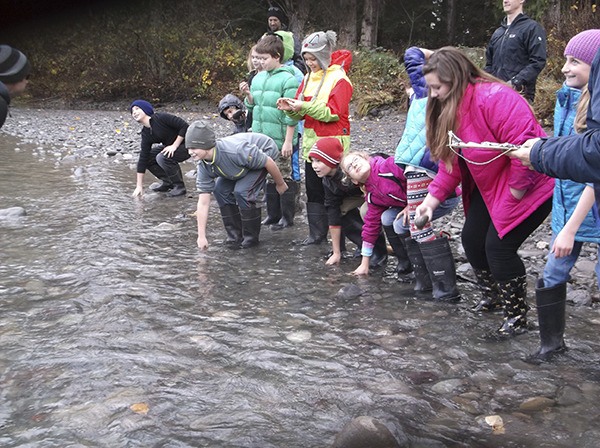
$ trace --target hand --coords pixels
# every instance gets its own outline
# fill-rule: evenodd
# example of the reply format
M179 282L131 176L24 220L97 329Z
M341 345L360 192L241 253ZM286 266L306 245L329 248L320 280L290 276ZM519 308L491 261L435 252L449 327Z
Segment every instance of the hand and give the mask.
M395 219L395 221L401 219L402 219L402 223L405 227L409 225L410 221L410 213L407 206L403 210L398 213Z
M366 267L362 262L361 265L356 269L352 272L352 275L357 276L365 276L369 274L369 265L367 262Z
M291 156L293 152L293 147L291 142L284 142L282 146L281 155L282 156L287 158L291 157Z
M325 264L328 266L337 265L340 263L341 257L341 253L333 253L327 260Z
M283 182L280 184L276 184L276 188L277 192L281 195L286 191L287 191L289 187L288 187L287 183Z
M200 250L207 250L208 248L208 242L206 238L207 237L198 237L197 240L197 245Z
M571 232L566 231L564 229L560 231L555 239L551 248L551 252L553 252L556 258L559 258L567 256L571 254L574 244L574 240L575 234Z
M509 152L508 155L509 157L519 159L523 165L532 169L531 166L530 155L531 149L535 143L536 143L541 139L537 138L533 138L535 139L530 139L523 143L520 148Z
M167 158L171 158L177 148L173 145L169 145L162 149L161 153L164 154Z
M277 107L279 110L290 111L292 110L289 102L290 98L279 98L276 103Z
M250 88L247 82L246 81L242 81L239 85L239 89L242 93L246 95L250 93Z
M136 197L139 196L141 197L143 192L143 188L140 186L136 186L136 187L133 193L132 192L132 197Z
M520 200L522 199L526 192L526 190L517 189L510 187L509 187L512 195L515 199Z
M428 217L428 221L432 221L433 212L432 208L427 206L423 204L421 204L416 208L415 213L415 218L414 216L415 221L421 216L426 216Z

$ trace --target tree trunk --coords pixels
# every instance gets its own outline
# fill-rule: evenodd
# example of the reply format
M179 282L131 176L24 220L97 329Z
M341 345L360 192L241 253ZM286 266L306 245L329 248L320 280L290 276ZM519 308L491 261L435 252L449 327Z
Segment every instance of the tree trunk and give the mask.
M305 36L306 25L309 15L309 0L285 0L282 4L290 22L288 26L289 31L292 31L296 37L301 43Z
M365 0L364 2L362 26L361 27L361 33L360 46L367 48L374 48L377 44L377 37L379 13L380 11L382 0Z
M446 16L447 20L447 28L448 43L453 46L455 42L456 26L457 8L456 0L447 0L447 12Z
M352 48L356 47L357 41L357 8L358 10L357 0L340 0L340 7L339 11L345 11L340 16L338 43L339 48Z

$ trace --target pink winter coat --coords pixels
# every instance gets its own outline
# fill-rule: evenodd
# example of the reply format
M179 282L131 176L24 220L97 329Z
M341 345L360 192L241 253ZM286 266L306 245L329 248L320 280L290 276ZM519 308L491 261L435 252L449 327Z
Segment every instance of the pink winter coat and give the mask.
M452 193L458 184L462 182L464 211L467 216L473 189L478 188L486 205L499 237L502 238L521 223L553 195L554 179L524 167L519 160L503 156L488 164L478 165L467 162L456 156L452 165L452 172L448 172L444 163L439 163L439 171L429 188L429 192L439 200L443 201ZM481 142L486 141L502 143L522 144L528 139L547 136L526 101L510 87L499 83L479 82L468 86L459 107L459 130L454 132L464 142ZM463 149L462 154L471 161L480 162L490 161L499 152L480 149ZM522 199L516 199L510 191L510 187L526 191Z
M397 207L403 209L406 205L406 179L403 171L399 166L395 164L393 157L384 158L379 156L375 156L370 159L371 172L363 188L365 195L365 199L368 205L368 209L363 221L362 236L363 242L370 246L374 245L381 231L381 217L384 211L392 207Z

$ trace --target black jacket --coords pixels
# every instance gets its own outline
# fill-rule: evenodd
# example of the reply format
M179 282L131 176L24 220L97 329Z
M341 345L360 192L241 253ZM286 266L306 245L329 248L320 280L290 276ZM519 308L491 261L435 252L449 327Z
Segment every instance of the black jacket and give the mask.
M505 81L510 81L515 89L523 94L528 100L533 101L535 93L536 80L546 63L546 35L544 29L535 21L524 14L519 14L508 27L506 16L503 20L501 25L493 34L486 50L486 62L485 71Z
M175 141L178 136L184 137L188 128L188 123L181 118L171 114L165 113L154 113L150 119L150 128L144 127L141 132L141 150L138 161L137 168L137 173L145 173L151 154L152 145L158 143L162 144L166 146L171 145ZM185 140L180 146L185 147Z
M327 176L323 177L323 184L325 196L324 204L326 208L328 217L328 222L330 226L340 226L342 222L341 206L345 198L352 197L363 197L364 194L360 188L354 184L346 185L342 182L343 174L339 167L333 176Z
M7 89L5 85L0 81L0 128L2 127L8 114L8 106L10 103L10 97Z

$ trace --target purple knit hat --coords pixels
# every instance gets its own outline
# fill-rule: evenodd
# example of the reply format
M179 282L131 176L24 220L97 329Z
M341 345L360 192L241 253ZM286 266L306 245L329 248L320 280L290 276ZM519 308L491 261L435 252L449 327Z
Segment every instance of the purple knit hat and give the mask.
M595 55L600 48L600 29L591 29L582 32L574 36L568 43L564 51L564 56L569 55L586 63L591 65Z

